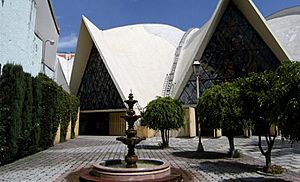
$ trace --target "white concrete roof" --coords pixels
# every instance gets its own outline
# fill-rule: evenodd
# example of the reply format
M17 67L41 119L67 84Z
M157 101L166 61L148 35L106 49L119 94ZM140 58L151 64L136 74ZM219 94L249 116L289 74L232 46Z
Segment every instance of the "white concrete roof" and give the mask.
M300 6L296 7L283 10L274 14L269 17L267 23L268 25L274 33L280 42L286 49L291 59L296 61L300 61Z
M55 62L54 71L54 79L57 84L63 88L66 92L70 93L69 85L68 84L65 76L60 62L58 61Z
M70 89L73 94L77 94L86 65L93 45L95 44L122 99L126 99L131 90L141 106L144 107L157 96L161 95L162 92L166 74L170 73L170 68L172 67L176 49L179 45L180 41L184 36L184 32L172 26L157 24L147 24L131 25L105 30L100 30L92 23L87 18L83 17L80 30L72 76L71 75ZM298 47L294 44L289 47L285 45L287 41L293 39L292 43L299 42L299 36L294 37L293 33L289 38L285 38L286 31L293 30L298 33L299 27L295 25L300 25L298 15L293 14L288 17L279 17L282 18L288 18L290 23L286 25L285 19L281 22L278 17L268 21L268 24L251 0L220 0L218 5L210 20L203 26L199 29L195 28L188 32L185 38L179 55L177 55L178 60L173 79L174 88L172 96L178 98L190 77L192 73L192 67L194 60L200 60L202 55L226 9L229 2L233 2L244 15L280 61L286 60L290 58L284 47L288 49L293 46ZM297 49L288 52L292 55L296 55L298 58ZM295 28L285 28L285 26L292 26L293 24ZM278 26L282 26L282 29L276 30ZM282 40L281 44L278 40ZM277 39L274 35L278 36ZM283 23L283 27L280 23Z
M165 76L168 72L172 63L176 48L184 32L172 26L157 24L150 24L132 25L106 30L104 31L100 30L87 19L88 18L83 17L81 29L77 47L73 70L70 87L72 93L77 94L83 73L88 59L88 55L93 41L96 46L122 98L122 99L126 100L131 88L135 98L138 100L141 107L145 107L149 101L153 100L157 96L161 95L163 87Z
M300 13L300 5L292 7L291 7L284 9L278 11L272 14L267 17L266 16L266 20L270 20L276 18L287 16L294 15L299 15Z
M75 54L71 53L72 54L66 53L58 53L56 57L57 61L60 62L61 67L66 80L68 85L70 84L71 75L74 61Z

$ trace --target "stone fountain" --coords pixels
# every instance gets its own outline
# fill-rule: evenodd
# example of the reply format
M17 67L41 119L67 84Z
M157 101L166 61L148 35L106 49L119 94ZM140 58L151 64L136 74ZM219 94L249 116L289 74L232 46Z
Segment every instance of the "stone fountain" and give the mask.
M135 153L135 145L136 145L143 140L145 140L145 137L137 137L137 130L134 129L134 123L142 116L136 115L133 108L134 104L138 102L137 100L133 100L133 94L129 93L129 100L123 101L128 105L128 109L125 116L123 118L128 124L128 128L126 131L126 137L118 137L117 140L127 145L128 149L128 153L125 157L125 160L117 159L112 159L101 162L93 165L93 167L90 171L86 172L80 174L79 180L83 182L88 182L99 181L103 182L124 181L158 181L162 182L166 181L170 182L178 182L182 181L182 176L177 174L178 175L171 175L170 163L161 160L155 159L138 159L138 157Z

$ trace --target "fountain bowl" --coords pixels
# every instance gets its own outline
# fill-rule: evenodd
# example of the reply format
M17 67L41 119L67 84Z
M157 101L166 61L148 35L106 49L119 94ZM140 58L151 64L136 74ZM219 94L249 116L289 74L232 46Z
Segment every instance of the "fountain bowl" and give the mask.
M170 176L171 172L170 163L161 160L153 159L139 159L137 162L137 168L126 168L126 163L124 160L116 159L110 159L112 160L107 160L94 165L90 172L88 176L92 176L105 181L105 179L115 181L150 181L162 179ZM80 181L85 181L86 177L82 176Z

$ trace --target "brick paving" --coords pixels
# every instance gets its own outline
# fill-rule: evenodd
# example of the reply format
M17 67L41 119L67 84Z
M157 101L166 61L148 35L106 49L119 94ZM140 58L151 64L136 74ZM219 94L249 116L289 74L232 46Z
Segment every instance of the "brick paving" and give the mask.
M223 158L222 154L227 152L228 148L227 137L222 137L217 139L207 138L203 138L203 145L207 153L201 154L195 152L198 142L198 138L189 139L187 138L171 138L170 143L171 147L163 150L157 147L161 138L154 137L140 143L137 147L137 153L140 158L153 158L162 159L170 162L172 166L181 172L185 178L185 181L261 181L300 181L300 144L296 143L292 145L285 141L277 140L272 155L272 160L273 164L280 165L287 169L283 176L276 177L262 175L257 173L257 168L264 165L264 158L260 153L257 146L257 137L245 138L235 138L236 149L241 149L245 156L241 159L231 159ZM0 181L11 182L19 181L23 182L40 181L44 182L57 181L55 182L66 181L65 177L70 173L80 169L89 167L93 164L106 159L113 159L124 158L124 154L128 151L122 143L115 140L116 137L108 136L79 136L78 138L55 146L49 149L0 167Z

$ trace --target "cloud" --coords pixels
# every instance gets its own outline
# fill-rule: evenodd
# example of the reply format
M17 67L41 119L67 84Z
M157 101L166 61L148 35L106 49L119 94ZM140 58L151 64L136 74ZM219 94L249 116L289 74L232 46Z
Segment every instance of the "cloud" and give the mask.
M75 33L71 33L70 35L63 37L60 38L60 41L58 47L60 49L62 49L75 48L77 44L77 38L78 38Z

